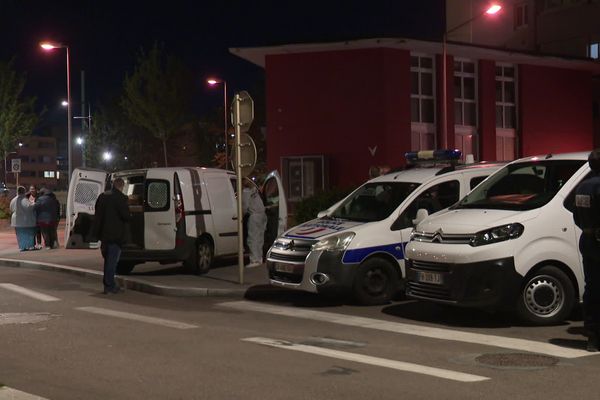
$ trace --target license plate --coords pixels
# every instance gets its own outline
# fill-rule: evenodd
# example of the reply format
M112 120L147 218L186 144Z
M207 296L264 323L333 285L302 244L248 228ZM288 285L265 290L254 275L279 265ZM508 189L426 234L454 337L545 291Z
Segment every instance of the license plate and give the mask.
M417 275L417 279L419 282L442 285L443 281L442 276L440 273L419 271Z
M294 265L280 263L276 263L274 267L275 271L279 272L288 273L294 273Z

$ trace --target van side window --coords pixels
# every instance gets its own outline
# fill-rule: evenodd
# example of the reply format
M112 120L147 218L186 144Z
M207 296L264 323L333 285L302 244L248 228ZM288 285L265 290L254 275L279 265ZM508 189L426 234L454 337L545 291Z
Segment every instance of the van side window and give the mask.
M475 177L470 180L470 190L471 190L488 177L486 176L477 176L479 177Z
M165 180L146 180L146 211L165 211L169 209L170 202L169 195L170 192L169 187L169 182Z
M572 213L574 211L575 207L575 198L576 192L578 185L576 185L566 197L563 203L563 205L566 209ZM579 182L580 183L585 180L593 176L593 172L590 171L590 172L583 177Z
M452 180L432 186L420 194L402 213L392 226L392 230L397 230L412 227L413 225L412 221L416 216L418 209L426 209L431 214L441 210L450 206L458 201L460 196L460 183L456 180Z

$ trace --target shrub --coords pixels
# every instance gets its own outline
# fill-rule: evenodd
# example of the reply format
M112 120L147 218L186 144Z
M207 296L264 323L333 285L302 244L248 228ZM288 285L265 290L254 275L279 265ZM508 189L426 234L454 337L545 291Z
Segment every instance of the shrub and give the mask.
M315 218L319 212L327 209L346 196L350 193L352 189L333 188L332 190L319 193L311 197L302 200L296 204L294 215L294 220L295 224L300 224Z
M8 197L0 196L0 219L6 219L10 218L11 213L10 212L10 200Z

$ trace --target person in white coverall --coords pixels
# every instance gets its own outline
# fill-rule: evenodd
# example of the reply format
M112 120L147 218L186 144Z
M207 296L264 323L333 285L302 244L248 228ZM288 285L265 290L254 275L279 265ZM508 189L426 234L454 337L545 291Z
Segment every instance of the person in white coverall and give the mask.
M245 182L242 194L242 207L244 215L248 214L247 230L248 230L247 244L250 251L250 263L245 267L253 267L260 266L263 262L263 252L264 234L267 223L267 218L263 201L256 187Z

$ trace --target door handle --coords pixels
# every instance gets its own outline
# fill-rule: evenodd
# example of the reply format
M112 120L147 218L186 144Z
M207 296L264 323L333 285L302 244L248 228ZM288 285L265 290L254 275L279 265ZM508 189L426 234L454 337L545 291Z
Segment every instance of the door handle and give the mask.
M232 220L236 220L239 218L236 217L232 217Z

